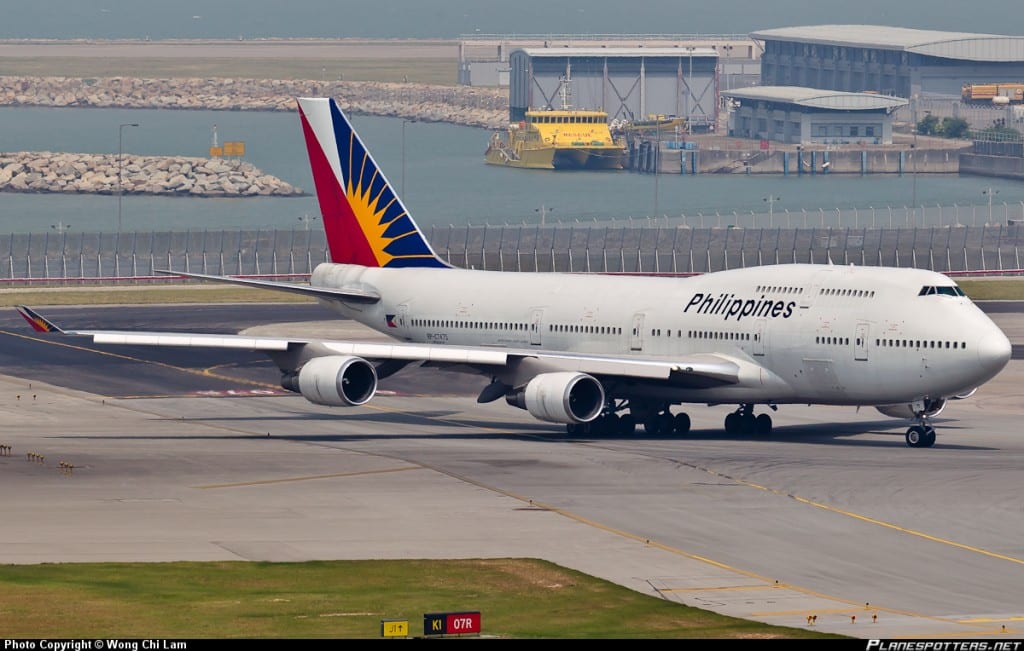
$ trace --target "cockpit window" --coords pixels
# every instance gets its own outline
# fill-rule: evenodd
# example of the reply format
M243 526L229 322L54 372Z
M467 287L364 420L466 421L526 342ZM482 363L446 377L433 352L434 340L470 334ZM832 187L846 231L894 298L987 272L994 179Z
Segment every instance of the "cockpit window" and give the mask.
M933 295L961 296L965 296L965 294L959 287L954 285L955 286L926 286L922 287L918 296Z

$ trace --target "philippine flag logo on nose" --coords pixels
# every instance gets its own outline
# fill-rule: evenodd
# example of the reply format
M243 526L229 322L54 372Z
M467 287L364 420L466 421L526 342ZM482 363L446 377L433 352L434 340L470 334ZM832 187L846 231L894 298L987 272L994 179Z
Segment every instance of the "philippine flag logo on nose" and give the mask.
M390 328L395 328L398 326L395 322L395 314L386 314L385 317L387 326Z

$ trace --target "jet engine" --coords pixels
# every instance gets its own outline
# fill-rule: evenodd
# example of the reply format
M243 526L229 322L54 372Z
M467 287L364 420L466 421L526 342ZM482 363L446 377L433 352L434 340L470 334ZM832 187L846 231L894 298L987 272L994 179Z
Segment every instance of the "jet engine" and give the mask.
M549 422L566 423L580 423L592 421L600 415L605 403L605 396L603 388L599 381L587 374L576 372L554 372L540 374L533 378L523 387L506 395L506 403L526 410L537 419Z
M946 404L946 399L927 399L911 403L907 403L884 405L876 406L876 409L883 414L891 417L913 419L920 417L920 416L931 417L937 416L944 408Z
M282 386L289 390L296 391L312 403L331 406L357 406L366 403L374 396L377 385L377 375L373 366L362 358L351 356L325 356L313 358L300 368L297 374L286 375L282 380Z

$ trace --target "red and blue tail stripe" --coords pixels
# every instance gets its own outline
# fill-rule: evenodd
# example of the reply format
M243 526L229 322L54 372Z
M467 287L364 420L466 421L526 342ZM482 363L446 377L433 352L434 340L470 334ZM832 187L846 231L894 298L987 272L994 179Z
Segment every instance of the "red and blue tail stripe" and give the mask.
M299 98L298 103L302 125L332 262L376 267L449 267L434 252L349 122L334 100L330 98Z

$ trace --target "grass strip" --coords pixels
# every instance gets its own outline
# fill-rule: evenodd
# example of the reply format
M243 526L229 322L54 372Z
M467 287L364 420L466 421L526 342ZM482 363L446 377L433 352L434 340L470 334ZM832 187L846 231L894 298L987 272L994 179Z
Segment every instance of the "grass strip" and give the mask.
M422 637L425 613L480 611L483 636L502 638L821 638L840 637L801 628L786 628L724 616L647 595L542 560L515 559L320 561L293 563L241 562L101 563L0 566L0 638L380 638L381 619L409 620L410 636Z

